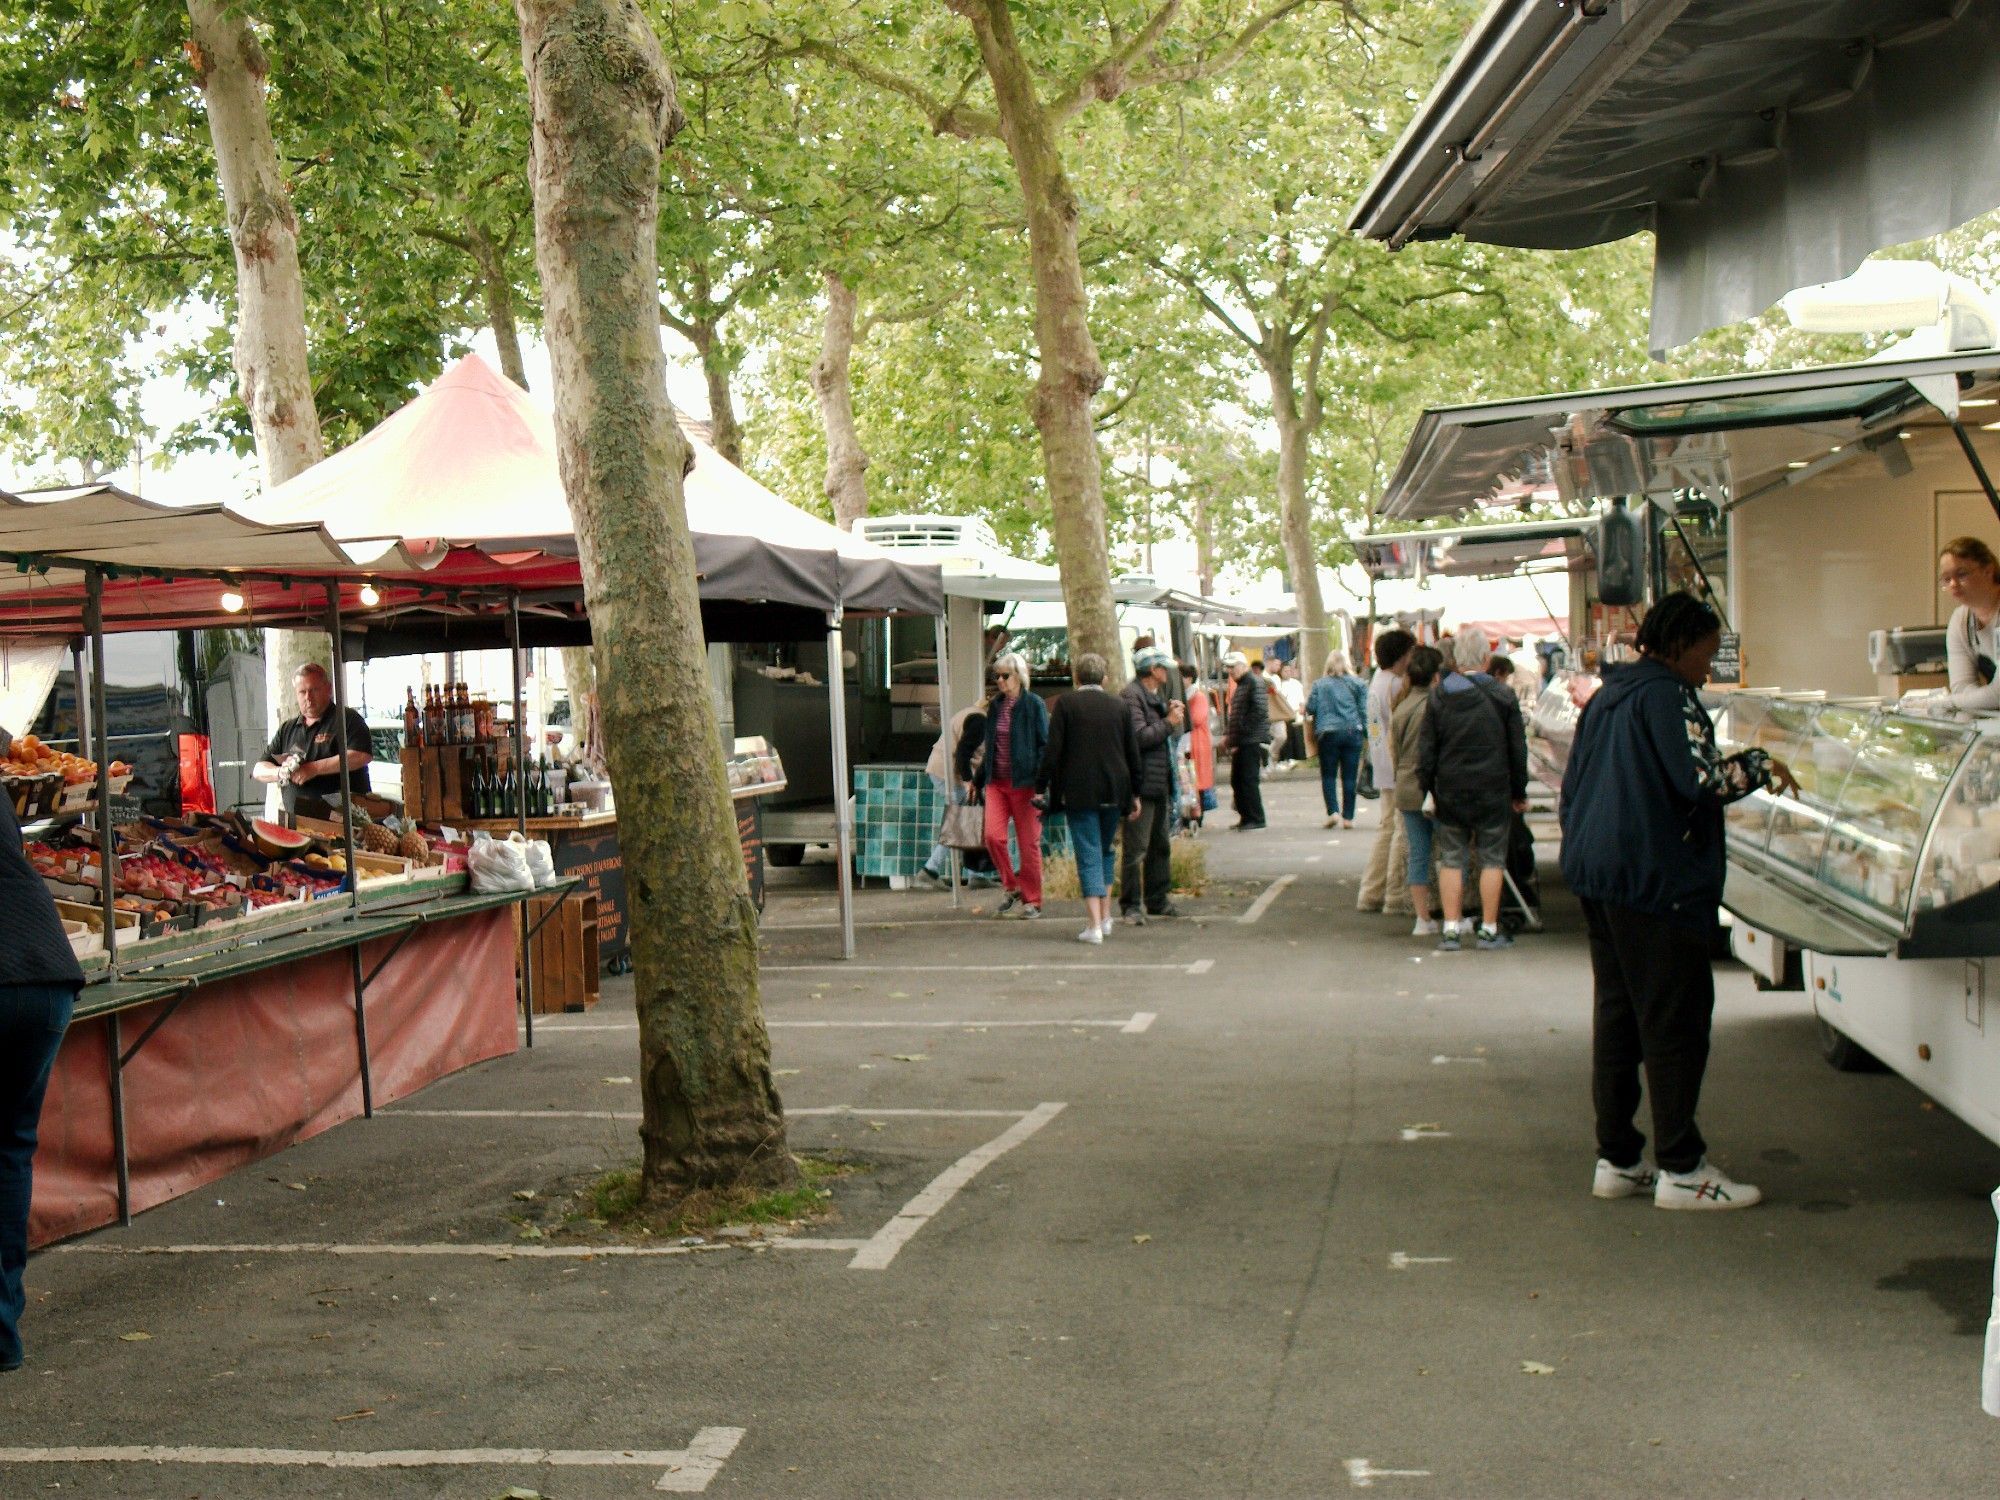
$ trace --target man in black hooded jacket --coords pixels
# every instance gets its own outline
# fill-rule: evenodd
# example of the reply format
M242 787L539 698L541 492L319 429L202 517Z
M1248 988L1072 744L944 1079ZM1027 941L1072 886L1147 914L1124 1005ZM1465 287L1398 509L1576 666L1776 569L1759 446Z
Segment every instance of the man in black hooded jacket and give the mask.
M1121 692L1140 750L1139 815L1124 822L1119 892L1121 915L1129 923L1142 926L1148 916L1167 917L1180 915L1171 903L1171 835L1175 786L1172 745L1185 722L1184 705L1165 696L1168 679L1176 674L1174 659L1163 650L1148 646L1134 656L1134 675Z

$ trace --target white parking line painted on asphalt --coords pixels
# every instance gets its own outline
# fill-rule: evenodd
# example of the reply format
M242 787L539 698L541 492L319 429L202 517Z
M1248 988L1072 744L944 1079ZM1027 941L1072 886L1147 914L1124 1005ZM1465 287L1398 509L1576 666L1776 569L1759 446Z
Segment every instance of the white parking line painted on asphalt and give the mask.
M705 1491L745 1435L745 1428L706 1427L699 1430L685 1450L620 1450L502 1449L497 1448L359 1451L171 1446L0 1448L0 1464L167 1464L366 1469L449 1467L636 1467L664 1469L653 1487L659 1491L698 1493Z
M358 1244L329 1242L304 1242L154 1245L119 1243L82 1243L53 1247L53 1253L137 1256L226 1255L328 1255L338 1257L425 1257L515 1259L655 1258L779 1244L778 1239L712 1242L690 1245L553 1245L529 1243ZM815 1248L815 1242L803 1242L806 1248Z
M1405 1127L1400 1132L1400 1139L1405 1142L1412 1142L1424 1139L1450 1138L1452 1132L1426 1127Z
M1432 1064L1438 1066L1455 1064L1472 1065L1486 1065L1488 1059L1478 1056L1452 1056L1439 1054L1434 1056L1431 1060Z
M1207 974L1213 969L1215 960L1211 957L1197 960L1186 966L1186 972L1191 976L1198 976Z
M1123 1034L1138 1034L1147 1031L1157 1018L1156 1013L1138 1012L1127 1022L1119 1028Z
M1366 1458L1350 1458L1345 1461L1345 1468L1353 1488L1370 1488L1379 1478L1408 1478L1431 1477L1431 1471L1417 1470L1377 1469Z
M1148 1027L1136 1024L1141 1016L1151 1017L1151 1013L1138 1012L1129 1018L970 1019L962 1020L915 1019L903 1020L865 1019L841 1020L768 1020L767 1029L911 1029L978 1030L994 1028L1023 1028L1080 1027L1111 1028L1127 1033L1143 1032ZM538 1035L554 1032L636 1032L639 1024L635 1022L601 1023L538 1028ZM1192 973L1208 971L1190 966L1174 965L1170 967Z
M1258 922L1273 903L1297 878L1296 873L1287 873L1274 880L1255 900L1252 904L1237 920L1239 924L1248 925Z
M856 1253L848 1268L860 1270L885 1270L904 1246L987 1166L1034 1135L1064 1110L1064 1102L1043 1102L998 1137L967 1154L944 1171L911 1200Z
M860 965L848 963L824 963L762 966L761 973L893 973L954 972L1011 973L1022 972L1120 972L1140 970L1195 972L1192 965L1185 963L1138 963L1122 962L1100 963L1046 963L1027 962L1010 964L950 964ZM1281 877L1281 884L1294 877Z
M643 1117L639 1111L465 1109L461 1110L388 1108L377 1112L380 1117L396 1117L474 1119L576 1119L636 1121ZM1027 1110L936 1108L899 1108L873 1109L844 1104L825 1106L788 1108L784 1111L788 1118L810 1116L863 1116L889 1118L995 1118L1019 1119L1027 1115Z
M1414 1257L1400 1251L1390 1253L1388 1265L1391 1270L1404 1271L1413 1265L1434 1265L1455 1263L1453 1257Z

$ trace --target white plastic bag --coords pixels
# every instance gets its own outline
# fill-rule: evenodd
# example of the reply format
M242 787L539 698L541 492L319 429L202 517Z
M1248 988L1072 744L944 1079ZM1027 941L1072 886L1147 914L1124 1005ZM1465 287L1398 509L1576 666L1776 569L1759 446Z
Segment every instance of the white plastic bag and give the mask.
M550 846L546 840L532 839L525 842L524 853L526 867L536 887L543 888L554 885L558 879L554 866Z
M523 844L515 834L505 841L496 841L483 832L474 833L472 845L467 857L467 865L472 889L483 894L534 889L535 881L530 872Z

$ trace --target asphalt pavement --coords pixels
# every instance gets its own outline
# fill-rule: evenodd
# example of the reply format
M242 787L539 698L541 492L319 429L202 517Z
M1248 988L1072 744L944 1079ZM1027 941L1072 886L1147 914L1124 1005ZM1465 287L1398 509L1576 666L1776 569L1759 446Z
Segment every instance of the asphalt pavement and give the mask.
M813 1497L1219 1496L1969 1496L1995 1493L2000 1427L1978 1409L1980 1345L1991 1293L2000 1151L1892 1075L1838 1075L1820 1061L1804 997L1763 993L1725 964L1702 1121L1716 1158L1769 1197L1747 1213L1683 1216L1591 1197L1587 965L1579 918L1545 859L1548 930L1503 953L1437 954L1402 921L1353 910L1371 829L1324 831L1311 773L1273 780L1268 832L1204 834L1214 883L1185 916L1081 946L1076 902L1034 923L992 920L993 896L866 891L857 963L839 963L829 864L776 873L767 918L766 1003L794 1149L842 1155L864 1168L832 1183L834 1216L788 1240L726 1240L613 1255L542 1233L540 1214L568 1188L637 1157L630 981L612 982L597 1010L537 1027L537 1044L30 1264L29 1367L0 1381L0 1496L177 1497L634 1497L658 1491Z

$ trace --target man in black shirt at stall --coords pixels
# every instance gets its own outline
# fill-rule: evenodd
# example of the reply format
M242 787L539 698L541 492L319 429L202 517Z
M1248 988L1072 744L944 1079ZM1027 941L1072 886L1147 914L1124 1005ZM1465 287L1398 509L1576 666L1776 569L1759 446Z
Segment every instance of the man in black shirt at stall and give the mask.
M325 799L340 795L339 754L344 750L348 757L350 789L357 794L371 790L367 767L372 759L371 742L364 718L350 707L345 714L344 728L333 712L333 687L325 667L310 662L297 670L292 681L301 715L282 723L252 775L260 782L281 786L284 813L323 817L329 809ZM287 767L294 755L299 763Z

